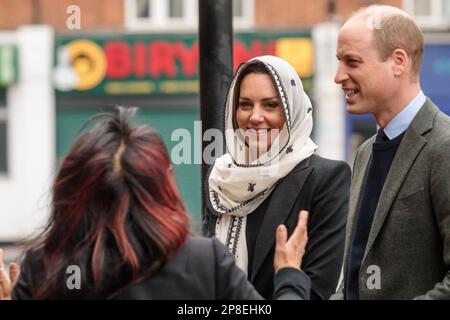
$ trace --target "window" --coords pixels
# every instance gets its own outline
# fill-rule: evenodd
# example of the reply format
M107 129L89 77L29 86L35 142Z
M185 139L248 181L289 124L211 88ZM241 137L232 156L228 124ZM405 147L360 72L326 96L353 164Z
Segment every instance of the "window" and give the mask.
M7 156L7 124L6 101L6 88L0 88L0 176L6 174L8 169Z
M445 0L447 1L444 1L443 6L443 13L445 18L450 19L450 2L449 0Z
M150 0L138 0L136 1L136 5L135 12L136 10L136 15L138 19L143 18L149 18L151 15L150 8L151 8L150 4Z
M431 14L431 2L427 1L419 0L414 0L413 4L414 10L414 15L417 16L430 16Z
M125 0L125 16L126 26L131 29L145 29L160 30L164 31L173 30L179 31L181 29L185 30L187 28L196 29L198 25L198 0ZM253 12L254 0L233 0L233 22L235 28L247 28L252 26L253 22Z
M169 0L169 17L172 18L182 18L184 14L183 0Z
M404 8L406 12L413 16L420 27L427 29L445 29L450 27L450 0L404 0Z
M254 5L254 0L233 0L233 24L234 28L247 28L252 27L253 23Z

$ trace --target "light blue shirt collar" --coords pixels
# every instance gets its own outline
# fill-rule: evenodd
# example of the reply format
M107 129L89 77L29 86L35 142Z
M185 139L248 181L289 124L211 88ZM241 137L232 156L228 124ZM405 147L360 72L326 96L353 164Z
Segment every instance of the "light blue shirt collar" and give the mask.
M394 139L405 131L409 126L412 121L423 105L426 101L426 97L421 89L416 97L398 114L389 122L383 130L389 139Z

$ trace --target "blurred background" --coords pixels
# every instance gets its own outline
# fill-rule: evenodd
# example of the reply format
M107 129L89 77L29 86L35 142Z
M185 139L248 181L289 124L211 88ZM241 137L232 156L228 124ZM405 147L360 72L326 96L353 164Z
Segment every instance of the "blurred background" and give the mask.
M199 155L201 151L201 133L199 129L200 111L199 95L198 0L0 0L0 245L6 249L7 259L12 260L21 252L15 245L21 240L40 229L47 219L51 185L58 163L76 138L80 127L90 116L118 104L141 106L138 122L151 124L161 133L170 152L180 141L172 136L174 129L185 128L191 136L191 152L184 155L185 162L174 166L180 190L192 217L192 226L198 230L201 214L201 185ZM450 113L450 0L398 0L374 1L352 0L231 0L233 6L234 66L255 56L266 54L277 55L287 60L296 68L313 103L315 122L313 137L322 156L352 162L354 152L358 145L377 131L372 116L351 116L346 113L344 96L333 80L337 65L335 49L339 26L359 7L374 4L387 4L401 8L413 16L425 33L426 47L421 79L424 92L446 113Z

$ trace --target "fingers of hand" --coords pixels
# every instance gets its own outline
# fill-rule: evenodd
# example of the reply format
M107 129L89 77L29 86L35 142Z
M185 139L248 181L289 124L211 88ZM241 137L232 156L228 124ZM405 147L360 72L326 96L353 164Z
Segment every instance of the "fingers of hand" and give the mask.
M9 266L9 270L10 276L11 286L13 286L16 284L20 274L20 270L19 266L15 263L11 263Z
M5 299L10 290L10 280L8 275L4 269L0 269L0 299Z
M4 268L3 259L3 251L0 247L0 270Z
M305 239L305 236L307 240L307 222L308 212L303 210L299 213L299 216L298 223L293 233L289 239L289 241L295 243L300 246L301 245L302 245Z
M298 226L307 227L308 217L309 214L308 211L305 210L301 210L299 214L298 221Z
M283 225L279 225L277 229L276 236L276 240L277 246L284 246L287 240L287 230L285 226Z
M0 300L10 299L11 290L17 281L20 271L19 266L12 262L9 266L9 276L4 267L3 258L4 254L2 249L0 249Z
M5 269L4 270L3 255L3 251L4 250L0 249L0 284L2 284L4 285L8 279L9 279Z
M274 267L276 272L285 264L286 258L286 252L287 230L285 226L283 225L279 225L276 231L276 247L275 252Z

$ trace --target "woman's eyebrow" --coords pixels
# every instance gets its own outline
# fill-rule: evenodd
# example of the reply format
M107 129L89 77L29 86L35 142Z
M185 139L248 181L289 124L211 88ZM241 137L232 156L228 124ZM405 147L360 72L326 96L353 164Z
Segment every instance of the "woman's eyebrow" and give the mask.
M276 99L279 100L279 97L277 96L272 96L274 97L270 97L262 98L261 101L265 101L272 100ZM247 97L241 97L243 96L239 97L239 100L246 100L251 101L251 99Z
M275 99L279 100L278 96L272 96L274 97L263 98L262 101L271 100Z

